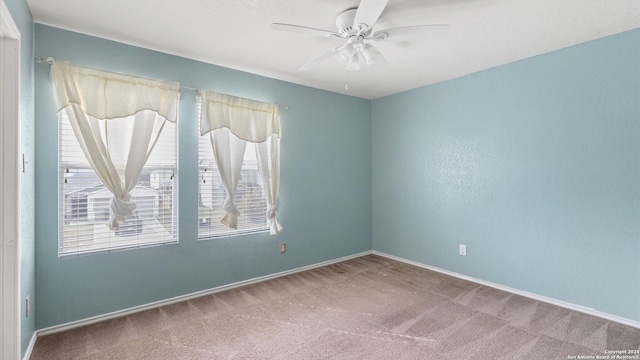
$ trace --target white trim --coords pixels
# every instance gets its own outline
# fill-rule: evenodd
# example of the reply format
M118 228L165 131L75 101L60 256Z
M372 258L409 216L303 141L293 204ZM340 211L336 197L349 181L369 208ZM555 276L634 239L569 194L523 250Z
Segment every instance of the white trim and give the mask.
M20 359L21 347L20 259L20 171L19 160L20 116L19 112L20 82L20 33L4 1L0 0L0 80L2 78L0 96L0 359L8 360L13 359Z
M37 338L37 332L34 332L31 338L27 348L24 355L22 359L25 360L31 359L30 358L35 345Z
M544 296L524 291L479 279L450 271L392 255L377 251L372 251L372 254L398 261L437 272L476 283L501 290L529 298L572 310L591 315L632 327L640 328L640 322L599 311L594 309Z
M197 292L138 306L59 325L37 330L32 339L33 344L36 337L48 335L132 314L208 295L281 277L337 263L372 254L434 271L505 291L537 300L599 317L633 327L640 328L640 323L635 321L608 314L573 304L489 282L438 268L377 251L367 251L331 260L276 273ZM31 342L27 354L31 352L32 346Z
M276 273L217 287L151 303L88 318L42 329L37 331L37 336L44 336L112 319L133 314L139 312L164 306L213 294L232 289L270 280L281 277L337 263L356 258L371 254L371 251L364 252L314 264Z

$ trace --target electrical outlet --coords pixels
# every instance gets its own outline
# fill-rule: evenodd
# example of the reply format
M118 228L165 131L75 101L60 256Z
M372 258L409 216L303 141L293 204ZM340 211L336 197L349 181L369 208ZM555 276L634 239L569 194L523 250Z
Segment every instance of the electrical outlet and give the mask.
M465 246L465 244L460 244L459 247L459 255L464 256L468 255L467 254L466 244Z
M30 296L27 296L25 300L25 316L28 317L30 312Z
M286 251L286 243L280 243L279 246L279 252L280 254L284 254Z

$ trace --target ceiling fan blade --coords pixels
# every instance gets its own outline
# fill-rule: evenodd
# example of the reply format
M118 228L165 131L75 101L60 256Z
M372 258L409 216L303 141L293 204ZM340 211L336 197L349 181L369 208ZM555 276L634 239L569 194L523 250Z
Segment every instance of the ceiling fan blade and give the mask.
M378 31L371 36L371 39L378 41L408 41L425 39L444 36L449 32L450 25L438 24L432 25L420 25L403 27L399 27Z
M299 68L299 70L304 71L316 66L334 55L339 52L341 47L337 47L327 51L319 56L304 64Z
M333 38L341 38L341 36L337 33L325 30L308 27L296 25L279 23L272 23L270 26L271 29L296 33L308 34L318 36Z
M355 16L353 25L357 29L360 24L365 24L368 28L372 28L382 13L388 2L388 0L361 0L359 5Z
M389 64L386 58L376 47L371 44L367 44L367 48L368 47L372 49L377 53L376 56L375 61L376 63L381 65L385 65L385 66Z

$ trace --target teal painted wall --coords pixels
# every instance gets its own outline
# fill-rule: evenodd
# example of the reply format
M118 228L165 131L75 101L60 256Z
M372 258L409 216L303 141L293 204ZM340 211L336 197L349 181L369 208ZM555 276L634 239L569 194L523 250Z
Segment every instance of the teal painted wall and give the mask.
M21 330L22 354L24 354L35 331L35 286L34 215L34 186L35 182L34 159L34 84L33 69L34 59L34 23L29 9L25 0L4 0L12 17L19 29L21 37L21 62L20 127L21 134L20 139L21 152L29 163L21 178L21 237L20 246L21 256L20 271L21 301L22 305L21 314ZM30 317L25 317L25 300L28 295L31 300L31 313Z
M372 104L372 188L373 249L462 274L580 305L640 322L640 29L623 33L437 84L375 100ZM468 257L457 255L459 243L467 244Z
M285 229L281 235L270 237L267 233L205 241L197 241L197 180L196 106L194 90L183 90L180 105L179 136L179 244L60 259L57 255L57 123L48 64L35 64L36 102L36 240L36 284L38 301L37 328L43 328L303 266L371 250L371 172L370 101L327 92L156 52L41 25L36 25L36 56L66 60L80 65L176 82L189 87L207 89L262 101L291 105L291 110L282 110L281 176L280 219ZM278 242L287 242L287 254L278 254Z

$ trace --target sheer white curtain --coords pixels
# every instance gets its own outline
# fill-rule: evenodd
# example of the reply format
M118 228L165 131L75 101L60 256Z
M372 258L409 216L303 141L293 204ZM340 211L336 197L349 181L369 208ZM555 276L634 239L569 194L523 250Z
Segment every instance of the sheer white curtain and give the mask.
M279 185L280 180L279 175L280 163L279 159L280 141L280 137L274 133L268 140L256 145L256 151L258 162L258 168L263 183L265 187L264 191L267 202L267 217L270 228L270 233L273 235L282 232L282 227L277 218L278 211Z
M226 215L220 222L232 228L237 228L237 219L240 214L233 203L240 173L246 142L256 143L256 149L259 171L265 188L264 192L268 207L267 214L271 235L279 234L283 228L277 219L280 176L279 156L280 140L281 135L279 109L278 104L272 104L206 91L197 91L201 105L200 133L203 137L209 132L214 154L227 195L224 207Z
M65 62L54 61L51 68L51 75L55 90L58 111L66 111L72 128L82 150L89 163L106 188L113 194L110 209L109 229L116 230L126 217L132 215L137 205L132 201L131 194L163 128L168 120L174 127L177 120L179 93L179 84L163 82L75 66Z
M237 221L240 214L234 203L237 188L240 176L246 146L246 142L234 135L226 128L221 128L210 132L211 143L216 163L220 173L223 185L227 193L227 197L223 205L223 210L227 212L220 222L231 228L237 229Z

